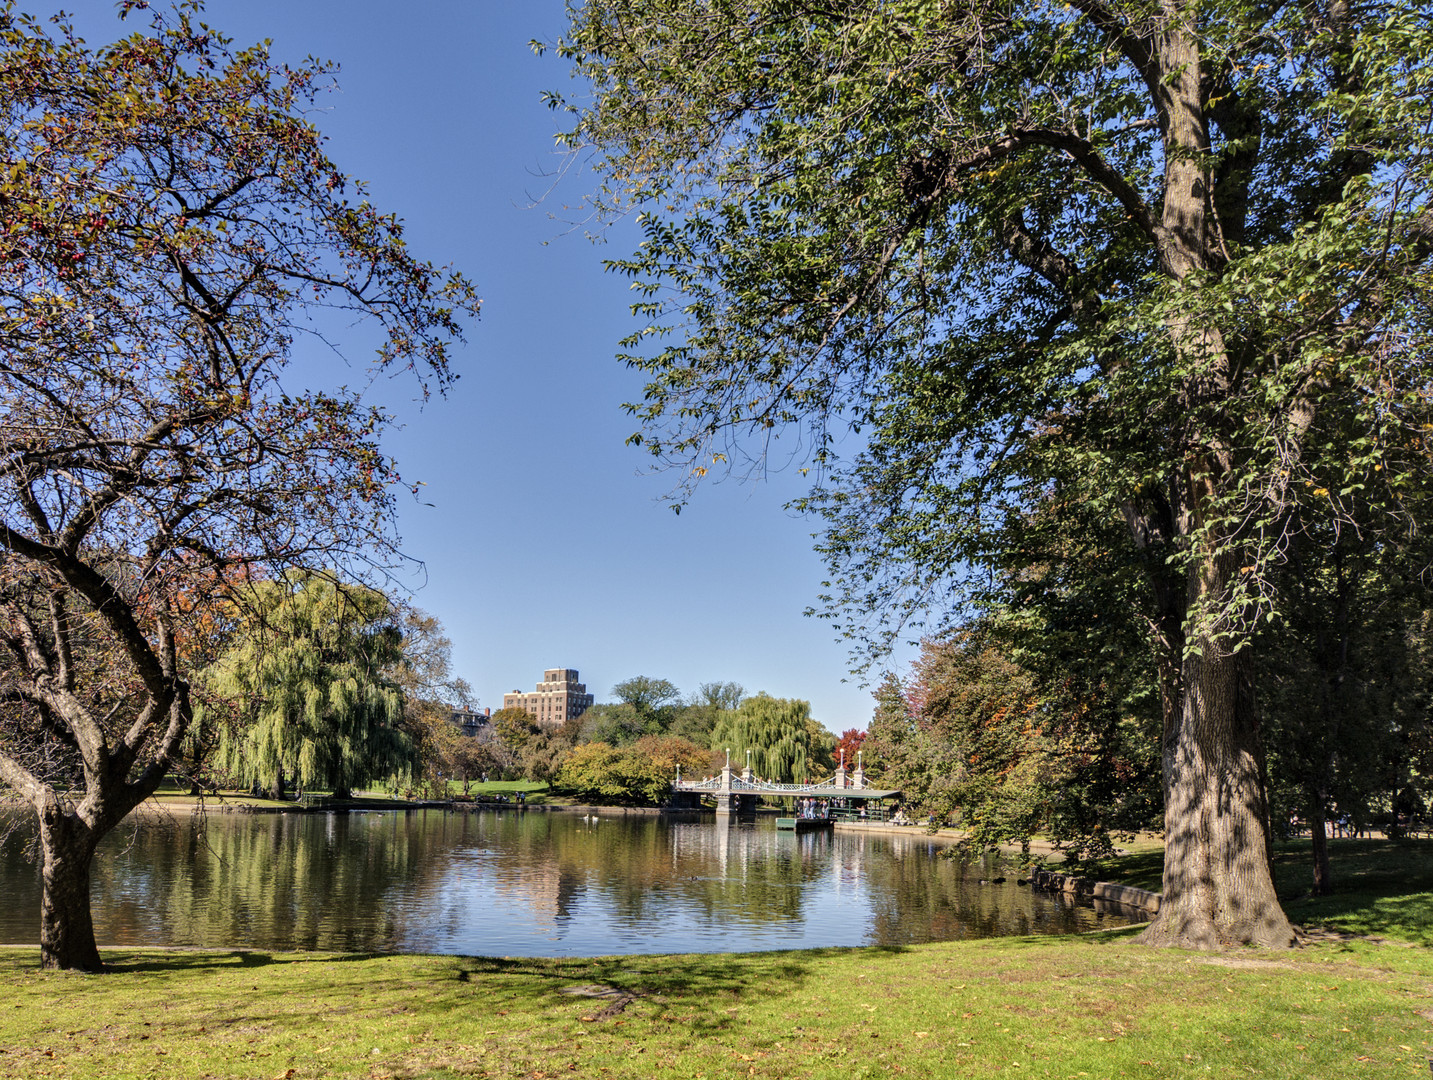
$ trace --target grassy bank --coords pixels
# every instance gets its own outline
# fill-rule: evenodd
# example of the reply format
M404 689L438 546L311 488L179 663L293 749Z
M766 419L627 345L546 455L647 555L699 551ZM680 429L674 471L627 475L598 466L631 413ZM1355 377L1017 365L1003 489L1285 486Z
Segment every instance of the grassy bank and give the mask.
M1214 957L1135 947L1125 933L1073 939L1007 939L884 950L826 950L746 955L555 960L111 951L116 973L99 977L38 972L34 949L0 949L0 1076L285 1078L364 1077L792 1078L1037 1076L1042 1077L1409 1077L1426 1075L1433 1015L1433 964L1423 948L1330 943L1289 953Z
M475 782L469 785L468 799L478 800L502 798L511 801L521 792L527 805L560 804L567 801L552 795L548 784L532 781L493 781L486 783ZM286 800L282 802L244 792L228 790L206 795L202 801L208 810L245 809L264 811L297 808L300 804ZM404 808L414 801L379 792L355 792L352 797L339 803L332 803L330 791L310 791L310 799L347 809L381 809ZM199 797L191 793L187 785L167 780L140 809L192 810L200 804ZM463 796L461 783L449 782L446 799Z
M1312 884L1312 858L1308 839L1276 844L1274 861L1276 889L1291 920L1302 927L1350 934L1384 936L1433 948L1433 840L1331 839L1330 849L1335 895L1317 898L1308 895ZM1100 863L1081 871L1097 878L1159 891L1163 849L1137 851Z

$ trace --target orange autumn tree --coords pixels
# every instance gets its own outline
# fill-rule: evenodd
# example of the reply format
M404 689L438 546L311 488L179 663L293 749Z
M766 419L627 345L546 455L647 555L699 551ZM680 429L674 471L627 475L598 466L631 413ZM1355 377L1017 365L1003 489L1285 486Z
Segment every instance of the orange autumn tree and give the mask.
M1147 804L1157 773L1140 738L1144 722L1119 716L1118 703L1089 698L1089 687L1033 670L1012 656L1017 652L982 623L945 640L926 640L906 679L889 679L876 693L878 705L864 745L867 767L878 772L881 785L900 788L920 815L932 814L967 831L965 846L976 853L994 845L1020 845L1028 854L1031 839L1039 833L1074 860L1110 854L1115 836L1152 823L1158 809Z
M350 390L318 390L322 368L291 375L296 340L326 311L375 328L374 369L409 370L425 392L448 385L450 352L479 303L465 278L413 258L396 218L379 213L328 157L308 115L331 70L317 61L290 68L272 61L264 45L241 50L200 21L199 5L187 2L112 45L92 48L62 18L50 26L0 5L0 103L7 135L0 149L0 566L0 782L36 813L42 859L41 964L50 968L101 970L90 910L90 862L100 839L156 788L193 730L191 634L207 614L221 609L245 568L331 567L372 576L395 554L391 522L399 474L379 444L389 415Z

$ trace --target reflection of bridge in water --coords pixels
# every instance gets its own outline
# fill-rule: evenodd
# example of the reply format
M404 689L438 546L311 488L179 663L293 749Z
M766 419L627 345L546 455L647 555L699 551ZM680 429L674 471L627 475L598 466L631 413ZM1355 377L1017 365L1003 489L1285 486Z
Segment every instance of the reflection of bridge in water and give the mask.
M837 798L862 804L898 796L901 791L871 788L867 786L864 770L859 764L854 771L848 771L843 762L829 779L806 783L778 783L756 777L749 766L736 774L728 762L717 775L700 780L683 780L679 772L672 786L673 805L699 808L703 796L714 796L718 814L754 812L759 796L802 798L811 797L828 799Z

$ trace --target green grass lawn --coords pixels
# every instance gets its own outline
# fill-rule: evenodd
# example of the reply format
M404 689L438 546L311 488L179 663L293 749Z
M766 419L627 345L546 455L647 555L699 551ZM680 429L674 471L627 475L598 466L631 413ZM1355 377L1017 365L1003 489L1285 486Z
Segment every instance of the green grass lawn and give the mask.
M1433 948L1433 840L1330 839L1330 854L1335 890L1332 896L1317 898L1309 896L1312 883L1312 858L1309 840L1305 839L1278 843L1274 849L1275 885L1290 919L1300 927L1360 935L1383 935ZM1088 876L1159 891L1163 851L1137 851L1081 869Z
M0 949L0 1077L144 1078L305 1078L691 1078L1030 1077L1091 1078L1222 1077L1311 1078L1426 1076L1433 1045L1433 965L1426 950L1395 945L1325 944L1284 954L1249 951L1221 957L1145 948L1118 932L1073 939L1005 939L911 947L723 955L562 960L110 950L113 973L100 976L39 972L35 949Z
M1202 1077L1320 1080L1426 1076L1433 1049L1433 961L1428 928L1433 901L1433 843L1335 840L1335 872L1344 888L1331 899L1288 901L1295 922L1344 932L1288 952L1249 950L1213 955L1141 948L1128 930L1065 938L1011 938L917 946L748 954L558 960L105 949L112 972L101 976L40 972L36 948L0 948L0 1077L147 1078L496 1078L526 1080L674 1077L682 1080L1031 1077L1097 1080ZM1296 891L1308 881L1306 844L1280 848L1279 887ZM1102 867L1111 878L1139 881L1153 856L1142 850Z
M549 784L524 780L507 781L471 782L468 787L468 792L472 797L505 795L510 798L520 791L526 793L526 801L530 804L536 805L550 800ZM452 795L461 795L463 791L462 783L449 781L449 790Z
M504 795L511 799L517 792L525 792L527 805L538 805L549 802L556 803L562 801L551 797L547 783L519 780L469 784L469 795L475 798ZM211 806L251 806L257 809L270 809L295 806L291 801L280 802L261 796L252 796L244 792L223 791L206 796L205 802ZM148 802L163 807L189 807L197 804L198 798L191 794L189 785L167 778ZM357 808L403 805L406 799L376 791L357 792L345 805ZM448 782L449 797L462 795L462 782ZM324 791L311 791L307 794L313 798L325 798L331 793Z

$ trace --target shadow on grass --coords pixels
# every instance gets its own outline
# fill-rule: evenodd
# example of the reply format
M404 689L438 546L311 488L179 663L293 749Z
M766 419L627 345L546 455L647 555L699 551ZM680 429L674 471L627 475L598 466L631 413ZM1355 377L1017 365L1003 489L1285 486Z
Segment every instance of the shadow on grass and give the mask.
M685 1021L694 1032L709 1034L729 1027L730 1017L721 1011L726 1006L787 996L815 975L823 963L845 961L858 954L902 955L910 951L904 945L727 954L622 956L576 959L498 958L468 957L457 959L459 981L500 987L513 997L552 1000L561 991L580 984L610 987L639 999L658 999L666 1009L692 1008L698 1014Z
M1111 859L1097 860L1079 865L1073 872L1095 879L1157 892L1162 889L1163 850L1156 850L1122 855ZM1057 870L1063 869L1056 865Z
M106 973L180 973L210 970L239 970L264 968L269 966L320 961L326 963L351 962L377 959L387 954L375 953L278 953L248 950L232 950L224 951L175 949L158 951L101 951Z

